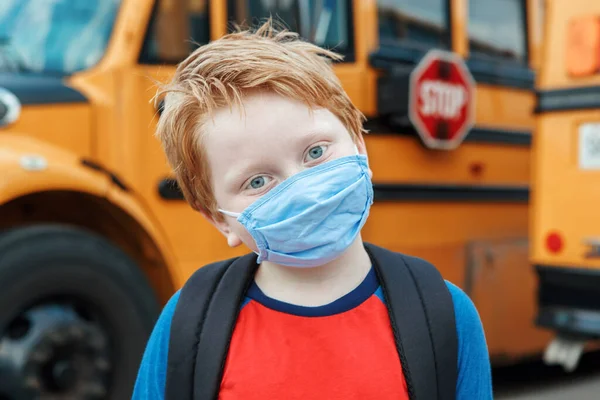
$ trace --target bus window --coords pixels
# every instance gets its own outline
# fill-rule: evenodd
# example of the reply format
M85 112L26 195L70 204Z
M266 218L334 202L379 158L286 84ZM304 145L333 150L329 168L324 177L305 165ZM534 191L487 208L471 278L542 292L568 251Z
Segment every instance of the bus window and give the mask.
M1 0L0 5L0 71L24 71L64 75L91 68L103 57L111 35L121 0L92 1L86 0L42 1L36 0Z
M183 60L199 45L205 44L209 42L208 0L158 0L140 57L140 63L145 64L156 64L160 63L175 64Z
M274 20L283 23L287 29L299 33L301 37L323 47L331 49L342 55L350 56L353 52L351 25L351 0L228 0L230 20L241 26L256 25L256 23L272 16Z
M450 42L449 24L447 0L378 0L379 37L381 45L393 45L398 44L419 46L423 44L429 47L447 48Z
M526 63L526 48L527 42L525 28L525 0L470 0L468 8L468 30L470 50L471 55L503 59Z

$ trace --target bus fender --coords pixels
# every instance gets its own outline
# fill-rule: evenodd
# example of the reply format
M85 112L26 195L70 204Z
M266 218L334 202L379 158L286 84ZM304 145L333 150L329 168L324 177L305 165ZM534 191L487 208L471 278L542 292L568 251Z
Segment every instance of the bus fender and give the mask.
M129 215L145 230L160 252L171 275L175 273L175 258L166 237L161 231L149 212L142 206L131 191L124 191L115 184L108 175L101 171L87 166L80 157L61 148L26 137L11 135L0 135L0 206L17 198L31 194L49 191L69 191L89 194L106 199Z

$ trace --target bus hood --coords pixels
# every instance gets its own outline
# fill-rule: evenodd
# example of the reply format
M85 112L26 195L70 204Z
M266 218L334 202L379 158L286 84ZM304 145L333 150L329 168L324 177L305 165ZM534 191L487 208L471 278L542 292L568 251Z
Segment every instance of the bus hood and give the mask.
M88 157L92 146L92 104L82 93L68 86L62 77L38 74L21 73L0 73L0 137L6 134L11 134L33 138Z

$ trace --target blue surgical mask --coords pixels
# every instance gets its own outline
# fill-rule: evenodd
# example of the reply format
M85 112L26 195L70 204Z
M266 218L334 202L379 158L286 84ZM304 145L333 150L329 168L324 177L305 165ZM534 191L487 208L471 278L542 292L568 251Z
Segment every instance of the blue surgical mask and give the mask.
M327 263L339 257L353 242L357 237L366 220L373 201L373 189L368 169L368 161L366 156L357 154L336 159L305 170L287 179L249 206L241 214L222 210L218 211L235 218L243 225L256 242L258 258L257 262L267 261L291 267L316 267Z

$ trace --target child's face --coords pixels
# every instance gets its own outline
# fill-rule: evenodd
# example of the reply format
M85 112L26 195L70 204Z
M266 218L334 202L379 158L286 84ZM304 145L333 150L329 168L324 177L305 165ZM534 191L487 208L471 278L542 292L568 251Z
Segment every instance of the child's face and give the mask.
M240 212L284 180L303 170L337 158L354 154L355 146L352 136L336 116L326 109L311 110L304 103L275 95L263 93L245 97L243 115L238 108L223 108L217 111L213 119L207 122L203 139L204 150L208 160L214 194L218 208L233 212ZM210 221L226 236L230 246L244 244L256 252L256 247L252 237L236 219L226 215L224 221ZM360 153L366 154L366 148L362 137L355 142Z

